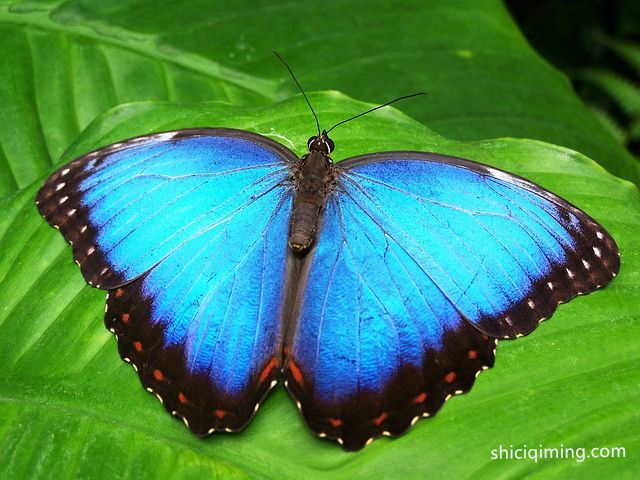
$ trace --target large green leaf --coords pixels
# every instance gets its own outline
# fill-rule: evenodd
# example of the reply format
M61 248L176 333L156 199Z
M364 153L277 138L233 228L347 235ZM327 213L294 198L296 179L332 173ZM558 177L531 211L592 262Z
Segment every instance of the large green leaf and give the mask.
M43 4L2 7L0 2L0 45L4 53L0 66L0 142L0 195L15 191L40 177L94 118L112 107L127 102L145 100L164 100L192 102L216 99L232 102L260 104L275 96L277 82L265 80L232 70L198 55L161 48L153 38L111 27L96 28L83 25L69 25L52 17L50 8Z
M435 476L468 477L477 473L486 478L554 474L581 479L587 474L637 475L637 452L640 447L640 414L637 409L640 323L640 196L633 185L613 177L589 159L572 151L535 141L501 139L470 143L451 142L390 108L335 130L336 159L374 150L413 149L463 156L526 176L570 200L603 223L616 239L622 252L622 272L605 290L571 301L527 338L499 343L496 367L481 375L471 393L450 400L434 419L424 420L399 439L379 439L359 453L345 453L335 444L315 438L304 426L295 407L281 386L276 388L246 431L236 435L216 435L205 440L195 438L140 387L136 374L118 358L115 339L102 327L104 293L86 286L62 237L39 217L33 202L39 182L4 200L0 227L0 478L111 478L168 476L198 478L215 476L276 478L428 478ZM214 125L242 128L271 136L301 154L310 131L308 111L303 100L299 98L260 108L237 107L216 103L190 105L150 102L116 108L92 124L63 157L64 162L86 151L134 135L175 128ZM541 461L491 461L490 453L493 448L525 445L552 447L626 447L627 458ZM325 122L335 121L368 107L333 91L310 95Z
M400 108L442 135L467 141L506 136L534 138L569 147L591 157L615 174L640 184L640 166L577 98L565 77L545 63L526 43L500 0L414 1L388 2L384 0L278 2L249 0L230 2L149 0L119 1L62 0L26 1L0 0L0 36L3 55L0 65L0 164L11 168L0 168L0 194L12 192L39 177L86 124L109 107L128 101L147 100L195 101L222 100L254 106L292 94L296 88L269 50L275 48L284 53L308 90L337 89L362 100L381 102L412 91L429 91L428 97L403 103Z

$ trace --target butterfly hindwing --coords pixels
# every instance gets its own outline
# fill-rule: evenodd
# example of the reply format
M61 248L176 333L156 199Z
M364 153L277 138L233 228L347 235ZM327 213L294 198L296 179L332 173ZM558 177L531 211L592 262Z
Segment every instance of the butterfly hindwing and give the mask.
M299 299L296 334L289 339L284 372L290 392L298 401L308 425L320 435L337 439L350 449L360 449L369 439L384 434L398 435L420 416L432 415L449 395L469 390L478 371L493 364L496 338L513 337L529 333L543 319L551 315L559 303L608 283L620 268L616 245L603 227L562 199L523 179L471 162L428 154L395 152L354 158L338 164L338 186L328 200L323 229L307 266L306 286Z
M105 324L117 335L121 357L134 365L145 388L159 397L169 412L180 417L195 434L206 435L216 430L234 431L243 428L257 410L259 403L279 377L281 358L283 284L285 280L286 238L291 198L273 190L229 220L181 247L136 281L109 292Z
M38 208L47 221L57 228L72 245L75 259L87 281L100 288L112 289L137 278L202 229L231 215L254 195L260 194L268 184L275 187L288 173L288 163L297 160L293 153L278 143L253 133L227 129L189 129L139 137L86 154L55 172L39 191L37 198Z
M316 433L339 441L346 449L355 450L363 447L368 440L384 434L400 435L418 418L434 414L449 395L470 389L479 370L493 365L495 340L484 335L465 321L448 301L433 285L415 278L416 273L407 254L397 245L390 245L381 229L367 217L360 214L356 205L343 195L334 194L327 205L322 232L309 267L307 284L302 298L296 332L286 349L285 377L289 390L299 402L305 420Z

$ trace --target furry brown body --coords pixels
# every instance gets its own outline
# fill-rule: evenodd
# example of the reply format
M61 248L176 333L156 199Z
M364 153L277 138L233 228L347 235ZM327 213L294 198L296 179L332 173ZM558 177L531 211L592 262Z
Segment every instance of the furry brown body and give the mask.
M321 151L311 150L309 154L303 157L298 171L294 173L295 196L293 202L293 208L291 216L288 243L293 252L302 253L309 248L316 238L320 216L325 206L328 195L333 185L332 162L328 155Z

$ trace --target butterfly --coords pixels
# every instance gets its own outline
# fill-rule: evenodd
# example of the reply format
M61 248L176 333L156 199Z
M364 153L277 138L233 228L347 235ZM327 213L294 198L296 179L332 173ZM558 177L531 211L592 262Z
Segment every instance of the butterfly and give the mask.
M493 365L497 340L529 334L562 303L607 284L620 269L618 247L604 228L577 207L524 178L469 160L431 153L404 151L372 153L333 163L330 156L335 144L324 131L308 140L309 153L301 158L284 146L264 136L242 130L198 128L145 135L90 152L52 173L37 195L38 210L72 245L74 258L89 284L108 291L105 324L116 336L121 357L135 368L144 387L197 435L244 429L269 391L282 379L310 428L321 437L337 440L347 450L357 450L380 435L399 436L420 418L433 415L450 396L469 391L478 373Z

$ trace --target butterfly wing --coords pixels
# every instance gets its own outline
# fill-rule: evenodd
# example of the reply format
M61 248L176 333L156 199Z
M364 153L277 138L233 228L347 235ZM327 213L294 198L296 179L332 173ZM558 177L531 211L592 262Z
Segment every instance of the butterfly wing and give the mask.
M297 161L295 155L285 147L264 137L247 132L228 129L189 129L138 137L86 154L52 174L38 193L36 201L40 212L50 224L58 228L73 248L74 257L88 283L103 289L111 289L127 283L143 274L205 226L213 224L230 215L250 198L279 183L287 175L288 163Z
M192 238L138 279L109 293L104 323L117 335L120 354L124 360L134 365L145 388L159 398L169 412L181 418L195 434L206 435L216 430L234 431L243 428L257 410L261 400L275 384L280 374L283 295L287 249L287 236L291 199L277 190L273 190L225 221Z
M319 240L306 268L306 288L300 293L296 332L287 340L285 376L290 393L298 400L306 421L318 434L336 439L350 449L360 449L368 440L382 434L399 435L421 416L431 416L450 395L469 390L479 370L493 365L496 338L511 338L529 333L561 303L608 283L619 269L618 249L609 234L590 217L560 198L522 178L472 162L429 154L400 152L357 157L338 165L338 187L329 199Z
M133 365L146 389L156 395L171 414L178 415L195 434L205 435L217 430L238 430L246 425L279 375L288 223L292 200L289 164L296 156L273 141L246 132L202 129L173 132L143 137L88 154L54 173L38 194L40 211L74 246L74 255L87 279L109 290L105 320L107 327L116 334L121 357Z

